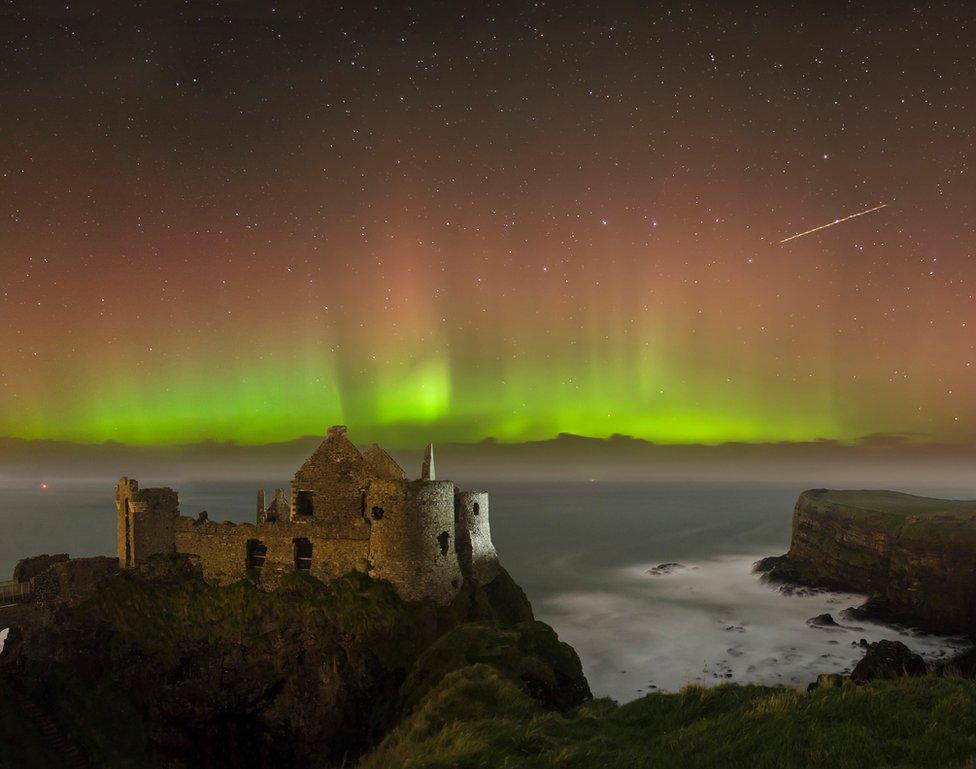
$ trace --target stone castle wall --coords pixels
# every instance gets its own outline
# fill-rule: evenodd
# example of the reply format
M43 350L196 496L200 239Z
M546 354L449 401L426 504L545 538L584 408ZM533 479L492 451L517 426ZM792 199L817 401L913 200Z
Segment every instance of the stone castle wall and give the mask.
M429 481L375 480L367 488L366 509L372 528L369 555L371 577L389 580L405 600L417 600L428 597L439 603L448 603L459 591L462 579L456 548L454 518L454 484L450 481Z
M457 513L456 518L458 557L463 570L471 575L476 582L485 585L497 576L500 568L498 557L492 542L489 523L489 500L487 492L479 492L457 491L455 500Z
M295 539L308 539L312 549L309 573L323 581L328 581L354 570L366 571L369 543L368 537L356 539L337 539L330 536L324 527L314 522L295 523L286 521L260 524L200 522L184 517L178 520L175 533L175 547L177 552L193 555L199 559L205 579L221 584L226 584L245 578L248 573L248 540L256 540L266 547L264 565L251 572L264 585L275 586L283 574L295 571Z

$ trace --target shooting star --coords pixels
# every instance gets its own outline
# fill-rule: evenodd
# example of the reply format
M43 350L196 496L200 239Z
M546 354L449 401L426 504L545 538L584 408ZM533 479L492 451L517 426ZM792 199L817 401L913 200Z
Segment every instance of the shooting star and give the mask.
M843 217L826 224L798 233L779 241L780 245L784 243L852 219L858 217L877 211L886 207L889 205L885 203L866 210Z

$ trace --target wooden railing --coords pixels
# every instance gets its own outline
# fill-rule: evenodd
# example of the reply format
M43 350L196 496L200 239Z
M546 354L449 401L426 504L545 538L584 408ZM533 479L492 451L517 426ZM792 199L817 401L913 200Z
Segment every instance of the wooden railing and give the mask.
M29 582L8 581L0 582L0 605L2 605L29 600L31 591Z

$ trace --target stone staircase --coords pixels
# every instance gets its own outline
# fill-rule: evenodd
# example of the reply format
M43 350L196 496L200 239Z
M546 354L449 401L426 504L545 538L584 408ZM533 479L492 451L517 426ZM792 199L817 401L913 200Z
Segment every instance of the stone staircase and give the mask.
M91 769L91 764L81 751L67 738L46 712L39 707L29 696L16 685L11 685L10 689L22 712L29 717L42 733L47 743L53 750L61 755L63 760L61 767L68 769Z

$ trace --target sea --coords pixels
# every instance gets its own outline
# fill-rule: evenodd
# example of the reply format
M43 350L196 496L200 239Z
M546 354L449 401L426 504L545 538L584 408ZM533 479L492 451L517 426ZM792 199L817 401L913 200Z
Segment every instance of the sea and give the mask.
M571 483L498 483L489 485L491 533L502 563L528 594L536 614L577 650L594 694L625 701L656 691L676 691L689 684L712 685L726 682L772 684L803 688L821 673L847 673L863 654L862 640L897 639L932 661L968 648L966 641L865 622L848 622L841 615L842 609L862 603L864 596L833 593L789 595L760 581L752 569L757 559L788 550L793 504L805 486L785 483L575 482ZM114 481L86 482L49 480L45 487L0 483L0 581L8 578L19 558L32 554L66 552L76 556L115 554ZM187 482L179 485L183 515L207 511L211 520L253 521L256 489L288 485L282 479L265 481ZM934 496L973 498L975 490L920 487L899 490ZM829 612L839 627L815 627L807 620Z

